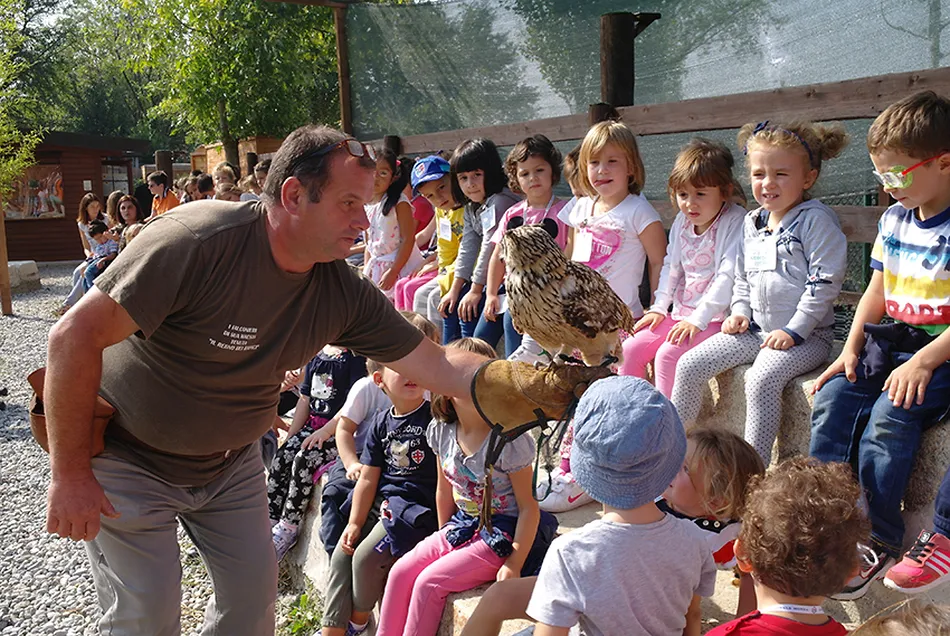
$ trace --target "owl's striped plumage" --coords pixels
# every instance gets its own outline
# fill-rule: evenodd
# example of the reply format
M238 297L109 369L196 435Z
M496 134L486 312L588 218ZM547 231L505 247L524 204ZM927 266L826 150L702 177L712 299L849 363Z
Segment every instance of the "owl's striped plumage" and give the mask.
M530 334L552 357L562 354L570 355L575 349L581 352L584 362L592 366L600 364L611 356L621 359L620 329L632 333L635 322L629 309L601 275L586 265L567 259L551 235L541 226L529 225L507 230L503 239L502 252L507 271L505 285L512 321L518 332Z

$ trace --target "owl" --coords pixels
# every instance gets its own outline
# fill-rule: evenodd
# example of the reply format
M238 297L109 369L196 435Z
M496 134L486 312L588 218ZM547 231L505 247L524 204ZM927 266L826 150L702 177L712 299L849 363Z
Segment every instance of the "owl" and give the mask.
M552 364L575 349L580 351L585 364L592 366L620 362L621 354L620 329L632 334L635 322L629 309L601 275L586 265L567 259L554 239L558 228L553 221L547 220L541 225L525 225L508 228L503 237L502 253L507 269L505 285L513 325L519 332L530 334L552 358Z

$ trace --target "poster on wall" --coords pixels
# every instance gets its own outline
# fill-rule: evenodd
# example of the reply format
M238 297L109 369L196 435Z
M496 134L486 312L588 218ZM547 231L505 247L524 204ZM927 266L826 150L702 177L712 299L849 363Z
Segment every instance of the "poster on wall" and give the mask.
M16 183L10 196L3 204L3 212L6 220L49 218L61 218L65 216L65 207L63 201L63 188L62 169L60 165L36 165L27 169L23 177Z

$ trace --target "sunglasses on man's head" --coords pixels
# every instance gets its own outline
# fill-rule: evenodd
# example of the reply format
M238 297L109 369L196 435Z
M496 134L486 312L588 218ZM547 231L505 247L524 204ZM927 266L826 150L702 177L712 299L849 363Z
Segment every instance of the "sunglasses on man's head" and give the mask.
M872 173L880 184L889 189L905 189L911 186L913 182L913 171L918 168L941 157L946 153L942 153L938 155L922 161L908 168L898 165L882 173L872 169Z
M376 152L372 146L364 144L358 140L351 138L347 138L331 145L315 149L300 156L289 165L288 174L292 174L299 166L308 161L320 158L341 147L345 148L352 157L360 158L367 155L371 160L376 161Z

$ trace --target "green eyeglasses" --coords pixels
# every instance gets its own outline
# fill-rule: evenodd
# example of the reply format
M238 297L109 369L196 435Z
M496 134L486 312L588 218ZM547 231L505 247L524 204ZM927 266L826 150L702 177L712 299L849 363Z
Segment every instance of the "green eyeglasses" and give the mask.
M364 144L357 139L347 138L331 145L315 149L300 156L289 165L287 172L290 175L305 162L320 158L341 147L345 148L351 156L358 158L368 156L371 160L376 161L377 157L374 149L372 146Z
M910 187L913 182L913 176L912 172L916 169L947 154L948 153L942 153L938 155L922 161L908 168L901 166L894 166L889 170L882 173L872 169L872 173L880 184L889 189L904 189Z

